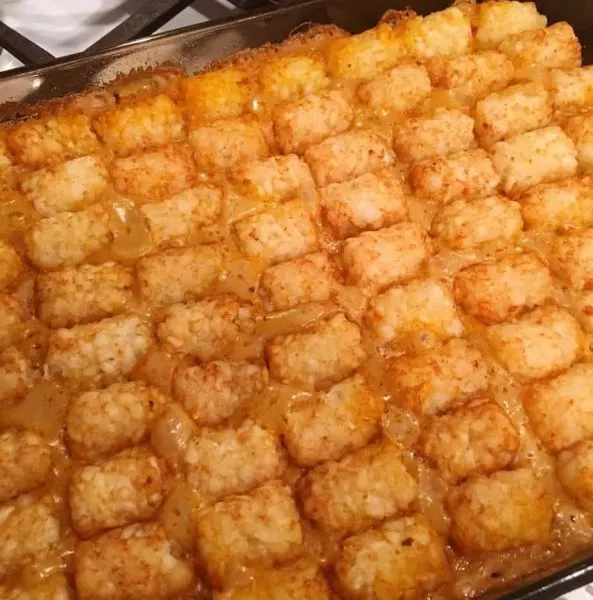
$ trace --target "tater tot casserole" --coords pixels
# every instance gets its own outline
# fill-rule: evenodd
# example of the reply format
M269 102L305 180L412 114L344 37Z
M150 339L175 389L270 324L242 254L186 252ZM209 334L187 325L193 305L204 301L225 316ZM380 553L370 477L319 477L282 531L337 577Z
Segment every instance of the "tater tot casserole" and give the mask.
M136 74L107 87L39 107L35 115L0 128L0 600L442 600L480 597L593 548L593 66L582 66L580 44L568 22L550 24L531 1L462 2L429 16L390 10L375 28L353 36L334 26L316 26L277 45L242 52L191 77L174 68Z

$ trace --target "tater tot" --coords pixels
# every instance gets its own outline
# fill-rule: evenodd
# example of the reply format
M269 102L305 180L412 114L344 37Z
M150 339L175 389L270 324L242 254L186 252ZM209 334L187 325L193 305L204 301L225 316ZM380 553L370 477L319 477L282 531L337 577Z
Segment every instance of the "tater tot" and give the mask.
M67 327L120 314L132 303L134 278L128 269L111 261L100 265L87 265L39 275L36 282L39 319L52 328Z
M109 215L107 209L102 205L98 203L75 213L67 212L38 221L25 236L28 257L34 265L43 270L52 270L57 268L77 265L81 263L93 253L109 243L112 237Z
M407 599L424 598L441 585L449 580L450 574L443 539L433 530L424 516L418 514L413 516L387 521L379 527L349 538L342 543L336 560L332 567L336 576L339 590L354 600L391 600L395 598Z
M70 453L78 460L91 461L102 458L141 442L146 438L150 426L169 401L167 397L158 390L140 381L115 384L101 390L89 391L73 397L69 405L66 417L66 440Z
M523 398L523 403L533 428L547 449L554 453L561 451L582 440L593 436L593 363L576 364L563 374L551 380L534 384L527 389Z
M222 210L222 191L214 186L200 185L184 191L172 197L157 203L142 204L139 209L145 220L153 241L157 247L167 245L184 245L191 241L201 227L210 225L215 222Z
M310 302L323 302L330 299L336 288L335 269L326 254L320 252L311 254L267 268L262 275L259 287L259 293L266 310L271 311L287 310L296 306Z
M242 305L232 297L223 296L186 304L176 304L165 310L164 319L159 325L157 331L159 339L170 346L175 350L194 355L203 360L209 360L223 356L229 351L241 333L252 326L253 316L250 308Z
M325 531L353 532L369 525L407 510L417 495L417 484L414 478L409 474L401 460L401 450L391 443L383 441L371 445L347 456L338 462L328 462L309 472L299 484L299 490L305 514Z
M452 519L452 536L457 546L466 554L470 554L482 551L500 551L537 543L544 544L550 540L551 523L554 515L553 506L553 498L545 484L529 468L521 468L513 471L500 471L489 476L479 476L453 491L447 500Z
M488 242L510 240L518 236L523 226L520 204L498 195L471 201L467 200L456 200L441 209L435 216L431 225L431 233L453 248L458 249L468 249Z
M246 217L235 224L235 229L242 251L250 257L259 259L268 264L273 264L287 260L293 259L317 250L319 241L316 227L306 203L300 200L292 200L280 206L273 206L255 214Z
M345 270L347 283L374 291L378 291L394 283L404 283L418 275L430 255L430 247L426 230L419 223L403 222L378 231L366 232L345 241L342 250L342 260Z
M32 490L43 484L49 477L52 464L50 451L49 447L42 437L32 431L10 429L0 433L0 503L10 500L18 495Z
M456 301L467 313L488 324L497 323L507 320L523 311L543 304L553 293L553 284L549 271L534 252L507 257L493 263L484 263L472 265L457 272L454 283L454 293Z
M245 162L267 158L269 154L268 144L261 127L257 121L246 118L215 121L209 125L196 128L190 133L189 138L193 148L195 161L199 169L207 172L231 168Z
M407 54L403 39L396 28L388 23L382 23L374 28L359 34L331 41L328 45L326 51L326 56L329 72L334 77L342 79L368 79L397 64Z
M475 131L480 141L484 146L489 147L499 141L518 134L547 126L552 121L553 113L552 103L547 90L543 84L537 83L527 83L511 86L502 91L490 94L475 104Z
M533 187L520 197L523 218L527 229L546 230L568 230L574 228L593 226L593 181L588 177L582 178L572 178L565 181L543 184Z
M5 350L0 352L0 402L11 401L25 394L28 388L31 386L33 377L31 369L27 360L17 348L10 347Z
M564 130L574 142L577 148L579 165L582 170L588 172L593 171L593 110L570 118L562 125Z
M318 388L338 381L348 376L362 364L367 356L361 344L361 331L357 325L349 321L341 313L304 332L275 337L266 347L266 352L271 375L278 380Z
M274 131L277 143L284 154L296 153L301 155L309 147L322 141L329 136L338 134L348 129L354 117L353 111L343 93L337 90L333 90L315 95L310 95L304 98L279 106L274 113Z
M0 597L4 600L71 600L72 596L67 581L63 575L58 574L53 576L45 577L41 581L25 587L20 587L10 586L10 589L0 585Z
M593 333L593 291L586 291L576 296L574 305L578 313L578 317L584 329L589 333Z
M7 242L0 240L0 292L10 287L17 281L23 270L23 265L21 259L12 245Z
M571 232L561 236L557 236L553 241L550 248L548 257L551 270L557 276L568 283L575 290L589 289L593 288L593 228L578 232Z
M487 365L481 353L467 341L462 339L452 339L433 350L417 356L405 356L392 359L387 363L386 380L392 394L393 400L398 405L419 415L435 415L446 411L451 407L462 403L485 392L488 387L488 370Z
M377 230L407 219L408 215L408 192L402 179L391 169L385 169L374 173L367 173L349 181L331 184L320 190L320 199L323 215L330 225L336 237L343 239L367 230Z
M460 336L463 331L463 326L459 318L450 290L442 283L435 279L418 279L405 286L394 286L371 300L366 317L367 322L379 340L384 343L411 335L429 336L441 339Z
M238 189L248 196L263 200L283 201L297 195L302 190L311 190L314 186L309 168L305 161L294 154L283 156L274 156L262 161L256 161L241 165L232 171L231 177Z
M535 77L541 72L547 69L561 69L578 68L581 64L581 46L571 25L565 22L558 22L545 29L526 31L505 38L497 48L512 59L515 70L515 78L520 79L529 79Z
M178 144L167 146L158 150L115 159L111 164L110 170L115 189L122 195L137 198L141 203L158 200L178 193L192 186L195 179L195 168L188 149L185 145Z
M403 35L406 48L412 57L419 60L425 60L438 56L457 56L471 51L473 43L470 17L458 8L454 6L444 10L432 13L425 17L419 16L411 18L404 22Z
M273 563L291 558L297 551L302 541L302 534L298 512L289 487L277 480L269 482L258 488L248 495L235 496L220 502L200 513L197 518L197 552L199 559L204 565L211 583L217 588L233 580L233 574L243 567L270 568Z
M466 151L446 157L440 156L423 160L412 167L409 174L410 183L416 195L422 198L437 201L446 205L454 199L465 200L493 195L500 181L500 178L493 165L486 151L482 149L475 149Z
M393 133L393 148L398 158L407 162L423 160L438 155L446 155L469 149L474 143L474 119L457 109L439 109L434 116L422 116L396 122Z
M582 354L583 334L577 321L564 309L551 306L535 309L513 322L492 325L488 328L487 337L493 350L506 369L512 374L527 379L536 379L553 375L569 367Z
M70 329L57 329L50 334L48 352L46 364L50 375L74 383L110 383L130 373L140 356L147 350L152 337L149 327L137 316L121 315L90 324L76 326Z
M475 40L478 47L491 48L498 46L505 38L525 31L540 30L545 28L547 23L546 17L538 13L536 3L512 0L486 2L478 6L477 11Z
M284 442L292 458L301 466L312 466L324 461L339 459L347 453L365 446L378 432L380 419L383 411L383 401L368 388L362 376L358 375L338 383L317 398L303 404L291 407L284 415L282 426L282 434Z
M23 192L35 207L39 214L43 216L51 216L66 211L75 211L91 204L100 198L108 184L108 171L102 158L95 156L87 156L76 158L54 167L50 167L34 172L23 181L21 185Z
M299 97L318 92L326 87L330 81L325 72L325 66L320 57L299 55L278 56L264 63L259 73L259 79L263 92L268 100L275 102L292 100Z
M7 294L0 294L0 350L3 350L14 344L23 335L25 326L25 313L20 301L14 296Z
M193 566L189 561L179 558L166 534L162 525L150 522L132 525L106 533L95 538L78 544L74 554L74 574L77 593L80 600L163 600L189 592L194 580Z
M163 500L163 485L160 468L156 457L149 451L143 448L133 448L101 462L82 467L74 472L69 488L69 503L73 526L78 535L85 538L104 530L131 524L136 521L148 519L153 516Z
M94 128L98 135L105 145L119 155L125 155L143 151L177 141L183 137L185 132L182 112L169 97L163 94L159 94L155 97L134 102L127 105L120 105L99 114L94 121Z
M551 72L549 84L557 117L564 117L573 115L591 106L591 101L593 97L593 64L585 67L565 70L561 69L555 70Z
M589 512L593 512L593 440L586 440L575 445L561 453L558 457L556 469L556 474L560 482L581 507Z
M356 92L362 102L374 110L398 113L405 113L413 109L431 93L431 82L425 67L421 65L412 63L399 65L387 72L376 77L360 86Z
M218 279L222 271L225 254L224 249L218 245L204 245L190 248L173 248L151 256L140 259L136 266L139 288L142 295L154 305L165 305L197 299L204 295Z
M218 500L231 494L246 493L269 480L281 477L286 466L277 437L250 421L246 421L237 429L226 429L220 430L202 429L198 436L189 441L185 450L182 461L184 470L188 484L206 498Z
M265 368L244 362L235 362L214 361L197 366L183 367L176 370L173 379L173 395L183 406L192 419L199 425L215 425L228 418L241 406L256 393L261 391L267 381L267 372Z
M477 400L432 420L424 432L420 443L421 451L431 462L437 466L442 477L450 483L454 484L470 476L486 475L505 468L513 461L520 444L519 434L501 407L492 401Z
M576 147L570 138L557 126L551 126L545 128L517 135L505 141L496 142L492 149L492 158L495 167L502 179L502 187L507 194L520 193L537 184L570 177L576 174L578 164Z

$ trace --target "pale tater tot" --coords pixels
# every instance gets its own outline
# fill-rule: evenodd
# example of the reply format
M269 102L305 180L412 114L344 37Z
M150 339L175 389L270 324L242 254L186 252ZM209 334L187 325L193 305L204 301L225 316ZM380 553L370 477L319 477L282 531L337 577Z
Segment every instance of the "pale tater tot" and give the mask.
M464 553L469 554L485 551L501 551L532 544L545 544L550 541L551 525L554 514L553 498L545 483L528 468L522 468L511 471L500 471L488 476L479 476L453 491L448 498L448 505L452 519L452 536L455 543Z
M136 269L140 293L153 305L165 305L198 299L206 293L218 279L222 271L225 254L224 248L219 245L202 245L197 247L183 248L173 248L151 256L140 259L136 265Z
M593 111L589 111L581 115L574 116L568 119L563 125L564 130L574 142L577 148L579 165L581 169L586 172L593 172Z
M589 333L593 333L593 291L586 291L577 295L574 302L574 306L578 313L579 320L584 329Z
M267 158L269 154L269 150L265 135L259 123L255 120L245 118L216 121L209 125L196 128L190 133L189 138L193 148L195 161L199 170L207 172L231 168L245 162Z
M349 181L338 183L333 183L320 190L320 199L323 215L330 225L334 234L341 239L353 236L363 231L380 229L407 219L408 215L408 192L404 183L397 173L390 169L384 169L374 173L367 173Z
M471 102L483 97L488 93L502 89L508 85L514 76L514 70L512 62L505 54L495 51L483 51L460 56L436 57L427 61L426 66L432 85L436 88L449 90L452 97L462 102Z
M17 348L10 347L0 353L0 402L11 401L25 394L28 388L31 386L33 378L30 366L27 360Z
M202 429L198 436L189 441L185 450L182 461L187 482L193 488L198 491L201 497L217 500L232 494L246 493L269 480L281 477L286 466L278 438L251 421L246 421L237 429L224 429L220 430Z
M335 275L336 270L325 253L320 252L311 254L267 268L262 275L259 286L259 293L265 309L269 311L286 310L310 302L323 302L329 300L335 291L337 286Z
M10 429L0 433L0 503L10 500L18 495L32 490L43 484L49 478L52 464L50 449L42 437L33 431Z
M266 208L235 223L235 230L242 251L250 257L259 259L268 264L272 264L296 258L317 250L318 246L318 236L316 227L306 203L300 200L292 200L282 205Z
M299 490L305 515L325 531L351 532L359 530L377 521L392 517L407 510L417 496L417 484L401 461L401 449L389 442L383 441L371 445L347 456L338 462L327 462L311 471L299 483Z
M28 257L34 265L43 270L52 270L57 268L78 265L96 251L108 244L112 238L109 215L107 209L102 205L98 203L77 212L67 212L38 221L25 236Z
M210 185L200 185L184 191L172 197L157 203L142 204L139 209L145 220L153 242L157 247L170 244L183 245L191 241L200 228L210 225L215 222L222 210L222 193L220 189Z
M584 335L577 322L566 310L553 306L535 309L513 322L497 324L488 328L487 337L493 350L506 369L512 374L527 379L536 379L553 375L571 366L581 355Z
M550 248L548 257L551 271L557 276L568 283L575 290L589 289L593 288L593 228L578 232L571 232L561 236L557 236L553 241Z
M120 314L133 302L134 277L130 271L117 263L108 262L100 265L87 265L39 275L36 282L36 290L38 306L38 315L41 321L53 328L67 327Z
M238 189L248 196L263 200L283 201L297 195L302 190L311 190L314 186L309 168L305 161L294 154L289 154L285 156L274 156L264 160L251 162L239 166L231 172L231 177Z
M25 331L25 313L20 301L14 296L7 294L0 294L0 350L4 350L18 341Z
M579 443L561 453L558 457L556 469L556 474L560 482L568 492L577 502L582 508L590 512L593 512L593 440L588 440Z
M441 585L449 580L450 576L444 541L432 528L424 516L418 514L396 520L387 521L377 528L348 538L342 543L336 560L332 568L336 576L339 590L354 600L383 600L424 598Z
M447 155L469 149L474 145L474 119L458 109L440 109L432 116L422 116L396 122L393 133L393 148L398 158L407 162L418 161L440 155Z
M359 99L375 111L384 111L398 113L405 113L412 110L431 93L431 82L426 69L423 65L411 63L399 65L385 73L378 76L360 86L357 91Z
M386 377L394 401L400 406L421 416L435 415L446 411L451 407L465 402L485 392L488 387L488 367L481 353L467 341L462 339L453 339L430 351L416 356L404 356L392 359L387 364Z
M163 498L163 485L161 471L156 457L145 448L133 448L101 462L82 467L75 471L70 483L68 496L71 516L74 529L79 536L87 538L104 530L126 525L152 517L162 502Z
M349 80L358 79L368 79L397 64L407 54L403 38L392 24L382 23L374 28L356 35L349 36L331 41L328 45L326 51L326 58L329 71L332 76L336 78Z
M253 321L253 316L250 308L242 305L232 297L222 296L187 304L176 304L168 308L165 312L164 319L159 325L157 331L159 339L163 342L171 346L174 350L193 355L205 361L224 356L232 347L241 333L252 327Z
M547 126L552 121L553 109L549 93L544 85L540 83L526 83L508 87L502 91L490 94L475 104L475 131L480 141L484 146L489 147L501 140L529 131Z
M60 540L60 527L50 500L45 498L40 501L31 503L11 504L5 504L0 509L0 581L9 575L16 572L26 565L37 565L49 556L56 547Z
M521 205L502 196L497 195L485 198L473 200L456 200L441 209L435 216L431 225L431 233L452 248L461 250L471 248L488 242L513 240L521 232L523 225L521 213Z
M515 70L515 78L520 79L529 79L548 69L564 69L577 68L581 66L581 46L571 25L565 22L558 22L545 29L527 31L510 36L504 39L497 48L512 59Z
M576 443L593 436L593 363L576 364L563 374L549 381L534 384L527 389L523 399L523 403L535 432L549 451L555 453L566 449Z
M366 173L380 170L393 164L394 160L394 155L381 137L372 131L361 129L356 129L327 139L319 144L308 149L305 153L305 158L308 163L316 183L321 187L355 178Z
M445 415L433 419L423 433L420 443L421 451L431 462L437 466L442 477L450 483L454 484L470 476L486 475L505 468L513 461L520 444L519 434L501 407L493 401L476 400L456 409Z
M113 382L130 373L140 356L146 352L152 337L150 328L137 316L121 315L90 324L76 326L70 329L57 329L50 334L46 365L51 376L75 383L87 382L96 384Z
M540 30L546 28L547 18L539 13L535 2L525 2L514 0L503 0L501 1L491 1L480 4L477 8L475 40L478 47L492 48L498 46L505 38L525 31Z
M504 258L494 263L483 263L472 265L458 272L454 281L454 293L456 301L467 313L488 324L497 323L507 320L528 309L541 305L553 294L553 283L548 269L533 252Z
M551 71L549 85L557 117L564 117L576 114L591 106L591 100L593 92L593 65L580 68L570 69L559 69Z
M212 361L201 365L177 368L173 377L173 395L182 405L192 419L199 425L215 425L228 418L241 406L256 393L261 391L267 382L267 372L265 368L245 362Z
M192 186L195 179L195 168L188 147L182 144L172 144L163 148L149 152L118 158L111 162L110 171L114 187L122 195L136 198L141 202L150 202L176 194Z
M23 265L21 260L14 247L7 242L0 240L0 292L10 287L17 281L23 270Z
M70 453L78 460L91 461L102 458L141 442L147 437L150 426L169 401L162 392L140 381L114 384L104 389L90 391L74 396L70 401L66 418L66 440Z
M380 419L383 412L383 401L368 388L363 377L357 375L335 385L317 398L302 404L290 407L283 417L282 434L284 442L292 458L301 466L312 466L327 460L335 460L366 445L378 432Z
M150 522L132 525L105 533L93 539L79 543L76 547L74 555L74 576L78 598L82 600L162 600L188 593L194 583L194 574L191 562L178 557L162 525Z
M593 181L588 177L573 178L559 182L541 184L530 189L520 198L523 218L527 229L544 230L564 230L593 226Z
M361 331L357 325L349 321L340 313L305 332L290 334L276 337L265 347L271 376L281 381L317 388L336 382L348 376L364 362L366 355L361 343Z
M405 286L394 286L371 300L365 319L380 342L385 343L412 335L433 337L437 339L444 339L460 336L463 332L463 326L458 315L451 292L445 284L435 279L418 279Z
M217 587L227 584L240 569L246 567L266 568L271 567L273 563L291 558L297 551L302 541L302 532L298 512L290 488L281 482L277 480L266 483L248 495L235 496L220 502L200 513L197 518L197 552L199 560L203 563L211 583Z
M80 158L76 158L54 167L50 167L34 172L23 180L21 186L23 191L41 216L51 216L66 211L75 211L91 204L100 199L108 183L108 172L103 159L97 156L86 156Z
M9 130L6 138L6 142L10 150L19 161L32 168L56 164L65 160L91 154L99 149L99 143L92 129L90 118L83 114L65 114L39 119L32 119L19 124Z
M570 138L557 126L550 126L545 128L517 135L505 141L496 142L492 149L492 158L495 167L502 179L502 186L505 192L511 194L520 193L537 184L570 177L576 174L578 166L576 147Z
M444 10L432 13L424 17L422 16L413 17L405 21L403 25L403 34L405 46L410 56L419 60L425 60L438 56L458 56L471 51L473 43L471 24L469 16L458 8L454 6Z
M303 154L310 146L320 143L329 136L338 134L348 129L354 117L353 111L344 94L336 89L316 95L310 95L304 98L279 106L274 113L274 130L276 141L283 154Z
M486 151L482 149L475 149L466 151L446 157L440 156L423 160L412 167L409 174L409 180L414 192L417 196L444 204L448 204L453 200L468 200L492 195L500 182L500 178L493 165Z
M342 259L348 283L370 291L379 291L392 284L406 282L418 275L430 255L430 247L427 232L420 224L409 222L402 222L391 227L371 232L366 232L345 241L342 250Z
M167 96L161 93L155 97L117 106L99 114L94 121L94 130L105 145L118 155L126 155L144 151L156 147L180 140L185 135L183 115L179 107Z

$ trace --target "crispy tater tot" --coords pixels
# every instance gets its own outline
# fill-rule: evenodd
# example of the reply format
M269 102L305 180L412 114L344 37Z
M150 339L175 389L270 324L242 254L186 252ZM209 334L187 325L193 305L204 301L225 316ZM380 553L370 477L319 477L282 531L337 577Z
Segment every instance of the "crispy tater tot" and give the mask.
M24 332L26 317L25 312L21 303L17 297L9 294L0 294L0 350L4 350L19 340Z
M552 242L548 256L550 267L553 273L566 282L575 290L589 289L593 288L593 229L587 229L583 231L571 232L561 236L557 236Z
M549 84L552 95L555 111L557 117L564 117L576 114L587 108L590 108L593 100L593 64L585 67L565 70L561 69L553 70L550 76L550 82Z
M568 119L563 125L564 130L574 142L577 148L579 165L582 170L588 172L593 171L593 111L589 111L581 115L574 116Z
M24 396L27 390L32 384L33 380L33 376L31 368L27 360L17 348L10 347L0 353L0 402L12 401L20 396Z
M561 453L558 457L556 469L556 474L560 482L581 507L589 512L593 512L593 440L587 440L574 445Z
M0 240L0 291L10 288L17 280L23 271L23 265L21 260L14 247L7 242Z
M326 74L324 62L317 56L294 55L276 57L266 62L262 67L259 73L259 78L263 93L268 101L286 101L317 92L327 87L330 81Z

